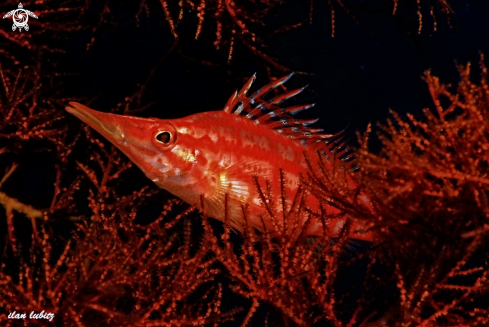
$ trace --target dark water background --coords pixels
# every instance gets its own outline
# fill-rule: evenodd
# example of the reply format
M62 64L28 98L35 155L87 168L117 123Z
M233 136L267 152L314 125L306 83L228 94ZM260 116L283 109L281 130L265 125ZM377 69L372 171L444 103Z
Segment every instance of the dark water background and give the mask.
M290 83L290 87L308 84L309 88L298 99L299 103L317 102L317 107L304 113L304 117L321 117L318 125L333 133L351 123L362 131L368 123L385 120L389 107L400 113L411 112L416 114L432 104L427 88L421 78L424 71L430 70L444 82L454 84L457 80L456 62L463 63L470 61L477 67L479 60L479 52L489 53L489 2L480 0L449 0L454 12L449 27L443 14L435 11L439 29L433 33L432 17L423 9L423 29L419 35L416 7L408 1L399 1L398 13L393 17L391 2L374 0L370 1L349 1L357 23L335 5L335 38L331 37L330 9L325 1L315 3L313 22L276 36L267 37L277 27L298 22L309 16L309 1L286 1L269 16L263 31L267 54L293 71L306 73L296 76ZM134 14L138 6L128 3L112 7L116 25L101 26L97 31L95 43L89 51L85 52L88 35L79 34L60 42L67 51L57 68L78 74L65 86L68 94L86 97L97 97L92 107L106 111L135 91L137 83L145 82L151 70L171 47L174 40L158 6L151 6L151 16L142 15L137 28ZM268 83L263 61L237 42L231 63L227 63L227 47L218 51L206 40L194 41L196 18L189 15L178 27L183 31L178 48L171 52L156 70L145 94L146 103L158 102L140 115L164 118L175 118L198 112L221 109L234 90L241 87L245 79L257 71L257 86ZM212 42L214 26L210 23L204 35ZM185 57L214 62L215 66L206 66ZM272 75L277 77L286 74L272 68Z

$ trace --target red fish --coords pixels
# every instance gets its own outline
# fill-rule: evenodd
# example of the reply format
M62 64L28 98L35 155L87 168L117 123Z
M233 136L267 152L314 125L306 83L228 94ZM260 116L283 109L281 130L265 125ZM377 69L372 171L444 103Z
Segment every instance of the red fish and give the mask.
M260 181L270 180L274 199L281 199L280 169L286 174L286 194L292 196L298 188L300 174L307 175L305 154L310 158L317 158L317 150L322 149L325 154L333 148L325 143L335 135L322 134L320 129L313 129L306 126L318 120L295 120L292 115L313 105L282 107L280 103L301 92L304 88L294 90L267 100L263 99L265 95L288 80L292 74L275 81L260 89L250 96L246 95L256 76L251 77L242 89L230 98L223 110L199 113L184 118L167 120L152 118L142 118L98 112L72 101L66 110L88 124L128 156L154 183L190 204L200 208L202 197L206 214L221 221L225 220L225 197L227 201L229 225L242 232L245 225L242 208L245 204L248 209L248 224L259 230L273 228L258 195L252 176L258 176ZM306 231L307 235L318 235L324 232L319 213L310 220ZM327 223L328 235L336 237L347 218L331 218ZM354 222L350 228L350 238L372 241L371 232L364 233L361 226ZM311 212L320 213L319 201L310 194L305 201ZM329 208L328 213L340 212L334 208Z

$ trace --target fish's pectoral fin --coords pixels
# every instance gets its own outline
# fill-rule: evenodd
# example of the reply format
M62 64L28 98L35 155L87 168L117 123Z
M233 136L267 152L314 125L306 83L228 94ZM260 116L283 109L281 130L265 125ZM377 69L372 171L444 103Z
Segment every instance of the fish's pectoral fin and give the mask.
M228 166L217 164L209 169L208 176L209 187L205 195L207 205L211 211L217 213L214 217L224 222L224 214L227 200L227 213L229 221L229 225L235 229L242 232L246 224L246 219L250 219L250 217L245 218L242 206L253 205L253 201L256 191L252 176L258 174L258 168L245 161L241 161ZM259 175L271 180L270 172L261 170ZM250 220L250 227L255 227L259 228L261 226L255 226Z

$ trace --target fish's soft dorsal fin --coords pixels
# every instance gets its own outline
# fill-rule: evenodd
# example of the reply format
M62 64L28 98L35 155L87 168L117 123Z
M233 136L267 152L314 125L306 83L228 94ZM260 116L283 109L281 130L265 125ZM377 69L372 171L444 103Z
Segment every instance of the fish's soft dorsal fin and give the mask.
M299 112L313 107L316 104L311 104L291 106L281 106L284 101L302 92L307 86L287 92L269 99L264 99L263 97L289 80L295 74L292 73L276 80L261 88L251 95L247 97L247 93L256 78L256 72L240 90L235 92L228 101L224 107L224 111L233 114L243 116L261 125L265 125L270 128L291 138L296 139L305 146L314 146L318 151L322 151L327 159L332 153L337 158L347 161L352 159L346 145L348 140L345 133L346 129L335 134L324 134L322 129L313 128L307 126L318 121L318 119L296 119L292 116Z

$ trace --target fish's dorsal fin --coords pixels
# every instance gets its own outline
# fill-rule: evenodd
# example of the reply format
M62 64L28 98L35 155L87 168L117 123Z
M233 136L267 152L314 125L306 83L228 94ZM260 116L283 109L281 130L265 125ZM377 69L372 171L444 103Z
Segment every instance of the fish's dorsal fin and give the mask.
M296 119L292 116L299 112L313 107L315 104L298 105L289 107L280 105L286 100L302 92L307 86L284 93L267 100L263 98L266 95L289 80L295 74L292 73L276 80L261 88L251 95L247 97L247 93L256 78L256 72L240 90L235 92L228 101L223 110L228 113L243 116L261 125L265 125L270 128L291 138L296 139L304 146L314 146L317 150L322 152L327 158L332 154L337 158L346 161L353 159L346 146L348 139L346 136L346 129L335 134L324 134L322 129L312 128L307 126L318 121L318 119Z

